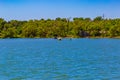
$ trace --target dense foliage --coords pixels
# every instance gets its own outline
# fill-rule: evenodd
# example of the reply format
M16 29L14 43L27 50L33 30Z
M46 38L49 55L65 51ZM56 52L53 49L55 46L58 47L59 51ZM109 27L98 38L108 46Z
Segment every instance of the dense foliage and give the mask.
M0 38L49 38L57 36L58 37L87 37L85 36L94 37L119 37L120 35L120 19L103 19L100 15L92 20L89 18L73 18L73 20L70 20L70 18L57 18L54 20L50 19L44 20L45 19L38 20L20 21L16 20L6 21L4 19L0 18Z

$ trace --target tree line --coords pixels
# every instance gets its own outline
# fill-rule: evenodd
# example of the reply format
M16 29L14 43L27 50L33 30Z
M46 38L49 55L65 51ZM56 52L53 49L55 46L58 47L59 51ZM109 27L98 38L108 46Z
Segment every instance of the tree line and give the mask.
M120 18L112 19L104 19L103 17L99 16L93 19L88 18L84 18L80 17L80 18L77 17L72 19L72 20L69 18L59 18L59 17L55 19L47 19L33 20L23 21L13 20L7 21L2 18L0 18L0 38L52 38L56 36L59 37L120 37Z

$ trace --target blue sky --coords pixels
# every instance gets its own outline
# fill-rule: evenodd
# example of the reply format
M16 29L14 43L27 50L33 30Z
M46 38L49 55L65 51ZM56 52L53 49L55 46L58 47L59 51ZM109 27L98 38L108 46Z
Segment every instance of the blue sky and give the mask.
M102 16L104 14L106 18L119 18L120 16L120 9L119 11L120 5L120 0L0 0L0 17L1 17L7 20L15 19L20 20L38 19L45 18L45 19L49 18L53 19L57 17L66 17L64 18L71 17L88 17L93 18L97 16Z

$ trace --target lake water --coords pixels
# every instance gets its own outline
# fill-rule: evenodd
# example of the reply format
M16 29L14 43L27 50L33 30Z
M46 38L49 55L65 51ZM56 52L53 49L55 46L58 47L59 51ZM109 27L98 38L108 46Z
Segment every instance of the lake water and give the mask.
M0 39L0 80L120 80L120 39L71 39L73 40L68 39L64 39L60 41L53 39Z

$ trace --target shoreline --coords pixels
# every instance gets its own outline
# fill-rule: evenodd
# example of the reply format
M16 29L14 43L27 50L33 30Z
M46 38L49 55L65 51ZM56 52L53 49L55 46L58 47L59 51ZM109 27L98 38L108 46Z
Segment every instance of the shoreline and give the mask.
M119 37L59 37L62 39L120 39L120 35ZM29 38L24 38L20 37L22 38L0 38L1 39L56 39L54 37L50 37L46 38L47 37L39 38L41 37Z

